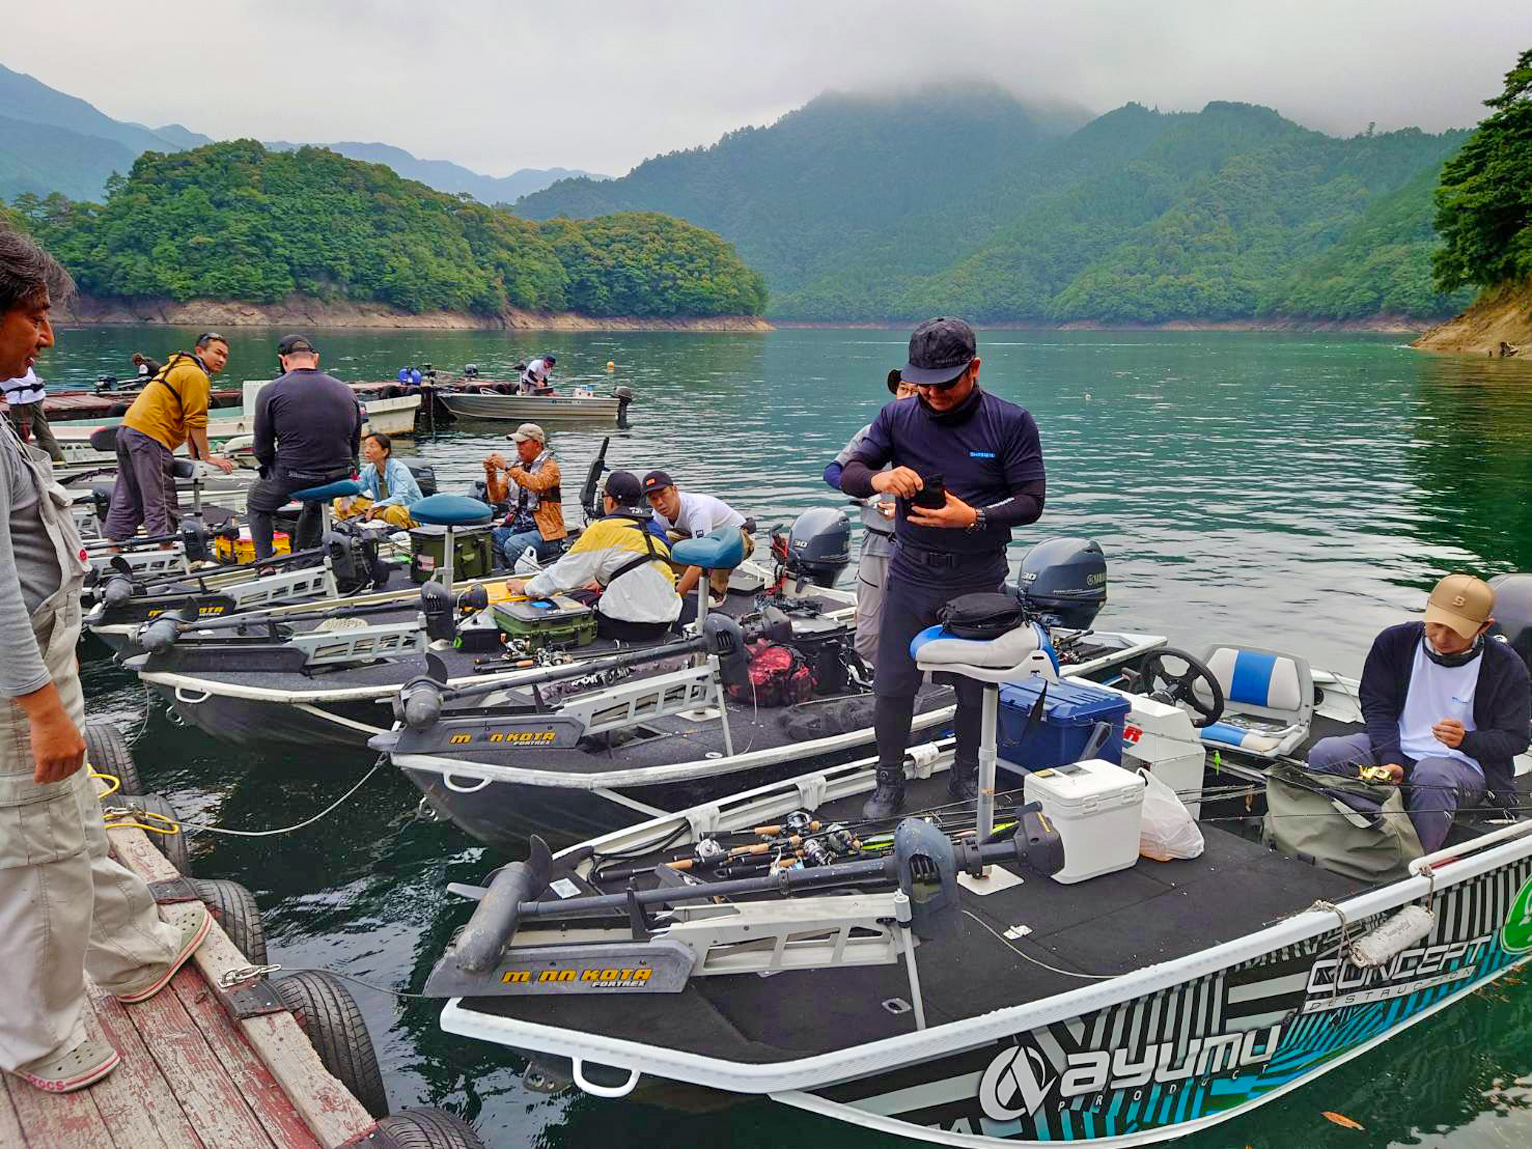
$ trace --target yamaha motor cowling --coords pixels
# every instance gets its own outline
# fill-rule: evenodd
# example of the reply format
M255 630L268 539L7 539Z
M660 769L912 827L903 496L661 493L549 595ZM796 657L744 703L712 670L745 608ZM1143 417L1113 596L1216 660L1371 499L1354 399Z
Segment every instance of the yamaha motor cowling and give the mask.
M1107 596L1107 569L1104 554L1096 541L1062 537L1043 541L1032 548L1021 561L1018 593L1024 605L1047 625L1080 630L1088 629L1105 603Z
M820 587L832 587L850 562L850 521L845 512L836 508L816 508L804 512L797 517L788 534L785 568L789 577L803 580Z
M1504 639L1532 668L1532 574L1505 574L1487 580L1496 593L1493 611L1495 623L1489 633Z

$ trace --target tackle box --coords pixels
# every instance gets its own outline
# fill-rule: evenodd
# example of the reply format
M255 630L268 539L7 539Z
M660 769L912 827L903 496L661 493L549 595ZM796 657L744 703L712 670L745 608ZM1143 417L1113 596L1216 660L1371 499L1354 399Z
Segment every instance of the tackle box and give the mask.
M455 581L489 577L493 564L492 528L488 526L456 527L454 531L455 551L453 576ZM410 529L410 577L414 582L423 584L436 575L445 557L446 527L424 524Z
M1111 723L1114 732L1096 752L1097 757L1120 765L1125 721L1131 707L1126 697L1085 682L1066 680L1051 683L1035 677L1024 682L1001 685L998 712L997 749L1000 758L1006 765L1026 771L1067 765L1079 759L1098 722ZM1035 724L1030 719L1040 694L1044 696L1042 712Z
M548 646L577 647L593 642L596 638L597 622L595 609L563 595L543 599L522 599L495 603L491 608L498 628L512 639L525 641L531 649L541 649Z
M240 528L237 538L230 538L224 535L214 537L214 553L220 563L252 564L256 558L253 542L249 528ZM278 530L273 532L273 548L275 555L287 555L291 553L290 539L287 532Z
M1064 843L1065 868L1052 877L1063 885L1075 883L1092 877L1133 867L1139 855L1143 797L1146 785L1140 774L1104 760L1093 759L1056 768L1027 772L1024 783L1024 801L1041 803L1043 815L1056 827Z

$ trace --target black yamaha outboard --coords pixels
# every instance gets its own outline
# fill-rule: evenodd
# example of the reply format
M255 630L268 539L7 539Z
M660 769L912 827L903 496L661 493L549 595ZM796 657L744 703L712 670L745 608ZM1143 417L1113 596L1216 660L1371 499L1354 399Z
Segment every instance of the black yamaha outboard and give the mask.
M1532 668L1532 574L1517 573L1496 576L1487 581L1495 592L1493 615L1496 622L1489 633L1504 639Z
M850 561L850 522L844 510L822 507L805 511L796 518L788 534L785 567L788 577L803 580L817 586L832 588Z
M1047 625L1082 630L1089 628L1107 600L1107 567L1103 552L1095 541L1061 537L1038 542L1024 557L1021 564L1017 592L1024 605Z

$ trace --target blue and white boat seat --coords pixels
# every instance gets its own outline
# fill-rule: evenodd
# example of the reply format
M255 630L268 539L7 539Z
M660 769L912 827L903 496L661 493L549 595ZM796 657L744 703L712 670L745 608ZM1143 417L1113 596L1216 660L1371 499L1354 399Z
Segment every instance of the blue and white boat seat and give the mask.
M1058 681L1056 657L1045 633L1036 623L1027 623L994 638L980 640L960 638L949 633L940 625L929 627L917 634L911 641L910 652L920 669L929 672L960 674L983 682L995 684L1020 681L1036 676L1052 681Z
M1255 648L1214 645L1201 657L1221 686L1226 700L1221 720L1199 730L1202 743L1211 748L1234 748L1259 757L1275 757L1289 754L1309 736L1314 704L1314 691L1311 667L1307 660L1294 655ZM1205 689L1193 688L1200 700L1211 705L1211 696Z
M676 541L671 547L671 557L677 563L709 570L718 569L734 569L744 560L744 539L738 526L724 526L716 529L702 536Z
M360 494L362 489L358 481L348 478L294 491L289 495L290 499L301 503L320 502L328 502L336 498L353 497Z
M412 504L409 509L410 517L422 524L451 527L485 524L491 521L495 512L485 503L465 496L450 494L436 494L422 499Z

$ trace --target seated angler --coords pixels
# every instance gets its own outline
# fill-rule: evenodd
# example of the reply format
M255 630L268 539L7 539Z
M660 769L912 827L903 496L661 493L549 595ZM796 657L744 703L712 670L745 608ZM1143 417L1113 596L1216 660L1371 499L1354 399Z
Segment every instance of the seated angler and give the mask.
M531 547L538 562L545 562L562 552L567 534L562 514L559 465L547 445L547 434L536 424L523 422L510 437L514 442L519 462L513 465L497 452L484 459L487 498L492 503L512 502L512 508L504 522L493 530L494 544L508 565L513 568L524 552Z
M742 535L746 559L753 553L754 545L745 517L722 501L710 495L681 491L667 472L656 470L644 475L643 492L654 512L655 523L665 530L670 541L703 536L721 527L737 527ZM732 568L709 571L709 580L712 602L721 602L726 594ZM680 575L676 589L683 598L696 587L702 573L699 567L686 567Z
M409 508L423 497L417 481L407 465L392 455L390 436L375 431L363 438L362 453L368 461L361 469L358 479L363 493L355 497L336 499L333 506L334 515L341 520L360 516L366 520L382 520L395 527L407 529L416 525L409 515Z
M1321 739L1308 753L1311 770L1356 777L1361 767L1382 766L1406 792L1406 806L1423 850L1428 854L1442 847L1457 808L1479 804L1488 789L1501 796L1513 793L1513 758L1527 748L1532 732L1532 689L1526 664L1508 644L1488 638L1495 595L1492 587L1471 575L1455 574L1442 579L1430 594L1423 619L1387 627L1375 640L1365 663L1359 692L1366 733Z
M526 581L508 580L506 589L538 597L585 588L600 593L596 605L599 637L632 642L658 638L671 629L682 610L666 543L647 529L648 514L641 509L641 487L636 477L627 471L613 471L607 478L603 500L604 515L590 523L570 550L552 566Z

